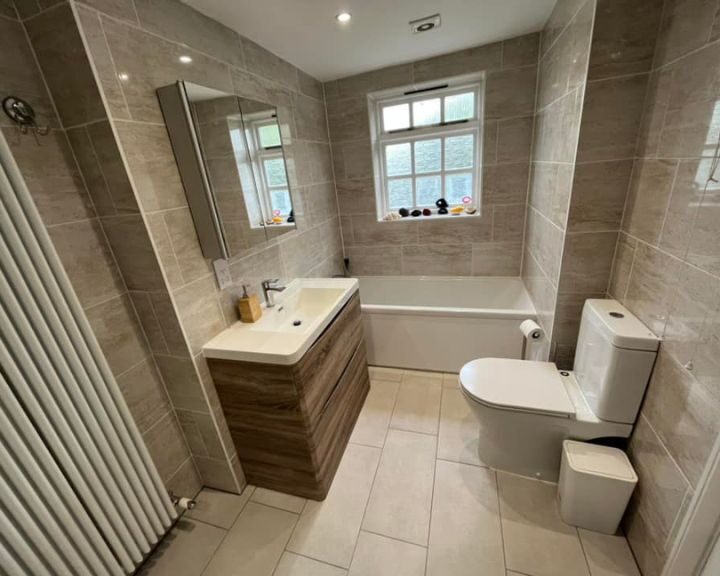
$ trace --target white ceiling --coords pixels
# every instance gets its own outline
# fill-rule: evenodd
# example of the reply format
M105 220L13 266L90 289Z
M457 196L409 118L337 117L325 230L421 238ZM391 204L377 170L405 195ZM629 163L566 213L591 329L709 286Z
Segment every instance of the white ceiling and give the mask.
M548 18L556 0L245 0L183 0L189 5L232 28L323 81L334 79L390 65L411 61L540 30ZM408 21L440 12L443 25L438 29L420 34L411 34ZM353 17L348 25L339 25L334 16L344 10L351 12Z

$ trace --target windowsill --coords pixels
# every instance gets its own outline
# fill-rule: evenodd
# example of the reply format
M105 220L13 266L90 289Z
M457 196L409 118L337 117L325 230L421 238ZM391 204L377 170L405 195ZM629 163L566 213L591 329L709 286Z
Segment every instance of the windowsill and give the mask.
M482 215L479 211L474 214L466 214L466 213L442 215L438 214L433 214L429 216L425 216L421 215L416 217L409 216L395 220L387 220L379 219L378 222L383 224L425 221L448 220L456 220L477 218Z

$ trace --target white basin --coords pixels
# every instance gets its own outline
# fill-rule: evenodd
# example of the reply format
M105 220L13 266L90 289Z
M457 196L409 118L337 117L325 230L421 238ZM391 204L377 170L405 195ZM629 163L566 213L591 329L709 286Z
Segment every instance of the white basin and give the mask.
M204 345L203 354L208 358L290 365L299 361L358 288L358 280L349 278L298 279L290 283L284 292L275 293L275 307L264 308L262 318L254 323L237 322Z

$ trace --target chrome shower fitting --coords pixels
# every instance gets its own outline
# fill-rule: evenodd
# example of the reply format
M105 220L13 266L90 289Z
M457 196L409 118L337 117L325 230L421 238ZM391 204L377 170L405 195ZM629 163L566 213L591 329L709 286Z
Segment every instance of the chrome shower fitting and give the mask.
M9 96L3 99L2 104L3 109L8 117L12 119L18 126L20 131L25 135L30 129L35 136L39 135L43 136L49 133L49 126L38 126L35 117L35 111L29 103L22 99L14 96Z

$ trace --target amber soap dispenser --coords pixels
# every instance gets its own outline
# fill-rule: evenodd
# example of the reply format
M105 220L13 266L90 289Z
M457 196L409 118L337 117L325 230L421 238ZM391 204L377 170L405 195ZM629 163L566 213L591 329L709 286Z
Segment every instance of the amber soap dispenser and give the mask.
M254 294L250 295L248 292L248 285L243 285L243 294L237 304L242 323L253 323L260 319L262 315L262 310L258 296Z

